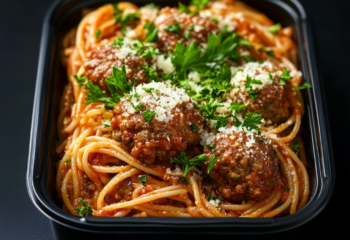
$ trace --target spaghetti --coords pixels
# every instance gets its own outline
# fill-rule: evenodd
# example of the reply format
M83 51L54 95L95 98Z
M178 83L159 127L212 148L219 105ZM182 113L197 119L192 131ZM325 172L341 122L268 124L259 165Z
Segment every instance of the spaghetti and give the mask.
M240 2L223 0L218 1L194 1L188 7L181 4L176 8L165 7L161 9L152 4L140 8L129 2L105 5L86 14L77 27L66 34L63 43L62 63L66 66L69 81L63 93L57 127L59 142L56 152L61 158L57 165L56 189L61 200L63 210L79 216L140 217L271 217L292 214L299 210L308 202L309 184L304 148L300 133L301 118L305 112L300 90L310 86L302 81L301 74L294 65L295 47L291 39L292 29L275 24L264 15Z

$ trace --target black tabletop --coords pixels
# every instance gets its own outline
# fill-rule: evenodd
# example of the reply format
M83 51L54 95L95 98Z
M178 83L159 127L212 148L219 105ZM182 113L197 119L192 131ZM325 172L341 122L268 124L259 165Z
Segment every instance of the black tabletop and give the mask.
M27 194L25 180L33 99L43 18L52 1L44 0L11 0L1 1L0 14L0 84L0 103L1 107L0 124L0 150L1 154L0 177L0 239L54 239L52 228L49 220L34 207ZM350 159L346 153L349 149L350 137L349 123L350 117L350 103L349 50L350 36L349 32L350 14L349 1L341 0L300 0L305 9L313 28L315 44L318 58L319 69L322 76L330 121L337 177L334 194L330 202L323 212L310 222L296 229L283 233L263 236L273 238L296 239L308 239L325 236L330 234L341 239L350 239L349 227L350 229L350 208L349 179ZM175 236L142 236L142 239L154 239L175 238ZM121 239L127 238L131 239L136 237L122 235ZM193 236L181 236L181 238L193 238Z

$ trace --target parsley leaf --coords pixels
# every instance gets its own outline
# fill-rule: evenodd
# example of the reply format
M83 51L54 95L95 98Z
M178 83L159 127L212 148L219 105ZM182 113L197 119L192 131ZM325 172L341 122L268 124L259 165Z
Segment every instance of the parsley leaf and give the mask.
M115 20L115 24L120 23L121 32L125 35L126 33L126 29L127 25L131 22L139 21L140 19L140 14L139 12L133 13L124 13L124 11L118 9L118 4L113 4L114 10L113 15Z
M256 139L255 142L258 143L263 143L264 140L262 139Z
M206 145L205 147L210 148L212 149L216 147L216 145L212 144L208 144L210 145Z
M249 102L248 102L244 104L240 104L233 102L231 102L229 107L228 108L229 111L231 112L236 111L240 111L245 108L245 107L249 105Z
M170 25L167 27L163 29L168 32L172 32L178 35L180 35L180 33L181 29L179 24L178 23L174 23L176 24Z
M101 31L99 28L97 31L96 29L95 35L95 39L98 39L101 33Z
M300 154L299 153L299 148L300 144L297 139L294 143L294 144L291 149L295 152L296 155Z
M273 77L271 73L269 73L269 78L272 82L273 84L275 82Z
M71 158L68 158L65 163L67 165L71 162Z
M255 101L256 100L258 96L261 92L262 91L250 90L246 93Z
M159 80L156 70L154 68L146 66L142 66L145 71L146 71L146 75L149 80L152 81L159 82Z
M286 67L283 68L285 69L280 77L280 81L281 85L285 85L287 81L291 80L293 78L290 74L290 73Z
M238 175L236 178L237 181L240 179L241 175Z
M106 118L102 121L104 128L110 128L111 126L111 124L110 119Z
M278 23L272 26L267 28L267 32L268 31L273 34L276 35L281 27L281 25L282 24Z
M158 42L158 30L155 25L155 24L151 22L152 23L146 23L143 28L143 29L147 29L148 31L146 35L145 43L153 43Z
M294 90L299 90L308 88L312 88L311 84L310 84L306 82L304 82L303 85L300 86L295 88L291 88Z
M216 17L211 20L214 24L218 24L218 18Z
M110 97L104 92L101 90L99 86L95 86L92 82L88 82L90 83L87 83L88 90L86 90L87 95L86 98L86 99L90 100L86 102L83 104L86 105L96 102L99 102L107 104L108 107L112 107L118 104L119 101L116 100Z
M150 111L150 108L148 108L147 111L143 112L143 114L142 114L145 121L149 123L150 123L153 118L156 114L155 111Z
M133 84L131 84L127 81L126 74L125 66L123 65L120 71L116 66L112 66L112 76L108 77L105 81L105 83L107 83L113 99L118 103L122 97L123 98L126 95L132 90L133 86Z
M200 130L197 126L198 125L196 125L192 123L190 126L192 132L196 132Z
M195 6L196 7L200 10L201 10L206 7L211 0L192 0L190 4L191 6Z
M192 35L192 33L187 33L183 35L183 38L186 39L190 38Z
M260 126L264 124L261 120L262 120L262 115L258 114L260 113L254 112L253 114L248 111L246 116L242 124L242 127L245 127L250 131L254 129L254 130L259 131L260 127Z
M185 177L178 177L179 181L187 185L190 185Z
M91 207L86 205L85 201L83 200L84 199L80 200L80 205L81 203L82 207L77 207L76 210L78 214L82 217L87 216L92 216L92 212L93 212Z
M141 88L147 93L151 93L153 89L154 91L154 88L153 88Z
M132 105L132 106L136 112L139 112L144 104L145 103L140 102L137 106L134 106L133 102Z
M75 73L74 77L79 85L82 86L86 85L88 81L87 80L84 76L83 78L83 75L76 75Z
M142 185L144 185L148 182L148 178L149 174L146 174L138 178L140 181Z
M291 189L290 187L286 187L284 191L287 192Z
M255 84L262 85L262 82L261 81L256 79L252 79L248 74L246 78L246 83L244 84L245 88L252 88L251 84Z
M187 7L187 6L183 4L180 2L178 2L178 10L182 13L188 13L186 14L190 13L190 12Z
M196 166L200 166L201 164L201 162L206 161L206 155L204 154L199 155L189 160L184 151L181 151L178 157L176 158L170 158L170 162L173 163L178 163L182 165L182 169L184 173L183 176L186 177L189 171L190 171Z
M209 202L212 198L215 202L217 200L220 202L218 204L220 205L222 202L221 197L217 197L213 196L213 198L210 193L207 198L207 199Z
M269 51L265 51L267 55L272 56L270 57L274 57L274 50L267 50Z
M216 162L219 158L215 158L214 156L211 156L209 162L207 170L208 175L215 164Z

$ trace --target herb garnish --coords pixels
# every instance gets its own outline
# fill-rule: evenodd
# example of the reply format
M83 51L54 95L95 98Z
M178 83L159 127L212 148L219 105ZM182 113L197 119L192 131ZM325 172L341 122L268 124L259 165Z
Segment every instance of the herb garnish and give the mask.
M158 30L155 25L155 24L151 22L152 23L146 23L143 28L144 29L148 30L147 34L146 35L145 43L151 43L158 42Z
M138 178L140 181L142 185L144 185L148 182L148 178L149 174L146 174Z
M216 162L219 158L215 158L214 156L211 156L209 162L207 170L208 175L215 164Z
M153 118L156 114L155 111L150 111L150 108L148 108L147 111L143 112L143 114L142 114L145 121L149 123L150 123Z
M145 103L140 102L137 106L134 106L133 102L132 104L133 109L134 107L135 112L139 112L144 104Z
M294 144L291 149L294 151L297 156L299 153L299 148L300 144L298 140L297 139L294 143Z
M178 177L179 181L187 185L190 185L185 177Z
M106 118L102 121L104 128L110 128L111 126L111 124L110 119Z
M187 176L188 172L192 170L195 166L199 166L202 164L200 163L207 160L205 159L207 159L205 154L202 154L195 157L190 160L189 160L184 151L181 151L178 157L176 158L170 158L170 162L173 163L178 163L182 165L183 175L185 177Z
M192 132L196 132L200 130L197 126L198 125L196 125L192 123L191 123L190 127Z
M83 217L86 216L92 216L92 212L93 212L91 207L86 205L85 201L83 200L84 199L80 200L80 205L81 203L82 207L77 207L76 210L79 215Z
M291 88L294 90L299 90L308 88L312 88L312 85L306 82L304 82L303 85L300 86L295 88Z
M281 25L282 24L278 23L272 26L267 28L267 32L268 31L273 34L276 35L281 27Z

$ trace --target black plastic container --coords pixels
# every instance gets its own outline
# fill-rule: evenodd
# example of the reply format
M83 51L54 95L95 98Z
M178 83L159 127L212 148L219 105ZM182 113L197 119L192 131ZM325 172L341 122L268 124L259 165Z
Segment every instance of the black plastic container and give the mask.
M293 37L298 49L298 58L297 67L302 70L305 81L312 84L313 89L303 90L306 112L302 122L302 132L306 147L308 162L308 171L310 179L310 199L306 206L296 213L289 216L279 218L259 219L233 218L188 219L180 218L108 218L92 217L82 218L63 212L57 204L56 192L54 187L55 179L55 164L57 160L53 149L56 136L56 125L59 101L64 86L67 82L65 69L61 65L59 58L61 43L64 34L72 27L77 26L81 18L80 10L85 7L97 7L106 2L97 0L78 1L74 0L67 0L54 3L45 17L41 41L41 45L33 112L27 175L27 186L30 197L38 209L53 221L53 225L57 236L64 227L91 234L101 233L105 234L128 233L185 233L198 234L239 233L250 234L278 232L294 228L307 222L319 214L328 202L332 194L335 176L329 127L326 117L321 88L318 76L309 28L304 10L297 0L285 0L281 1L269 0L245 0L244 2L269 16L273 20L280 23L284 26L291 26L295 32ZM153 2L162 6L169 5L177 5L177 1L166 2L158 0L153 0ZM135 0L133 2L139 5L143 5L151 1Z

